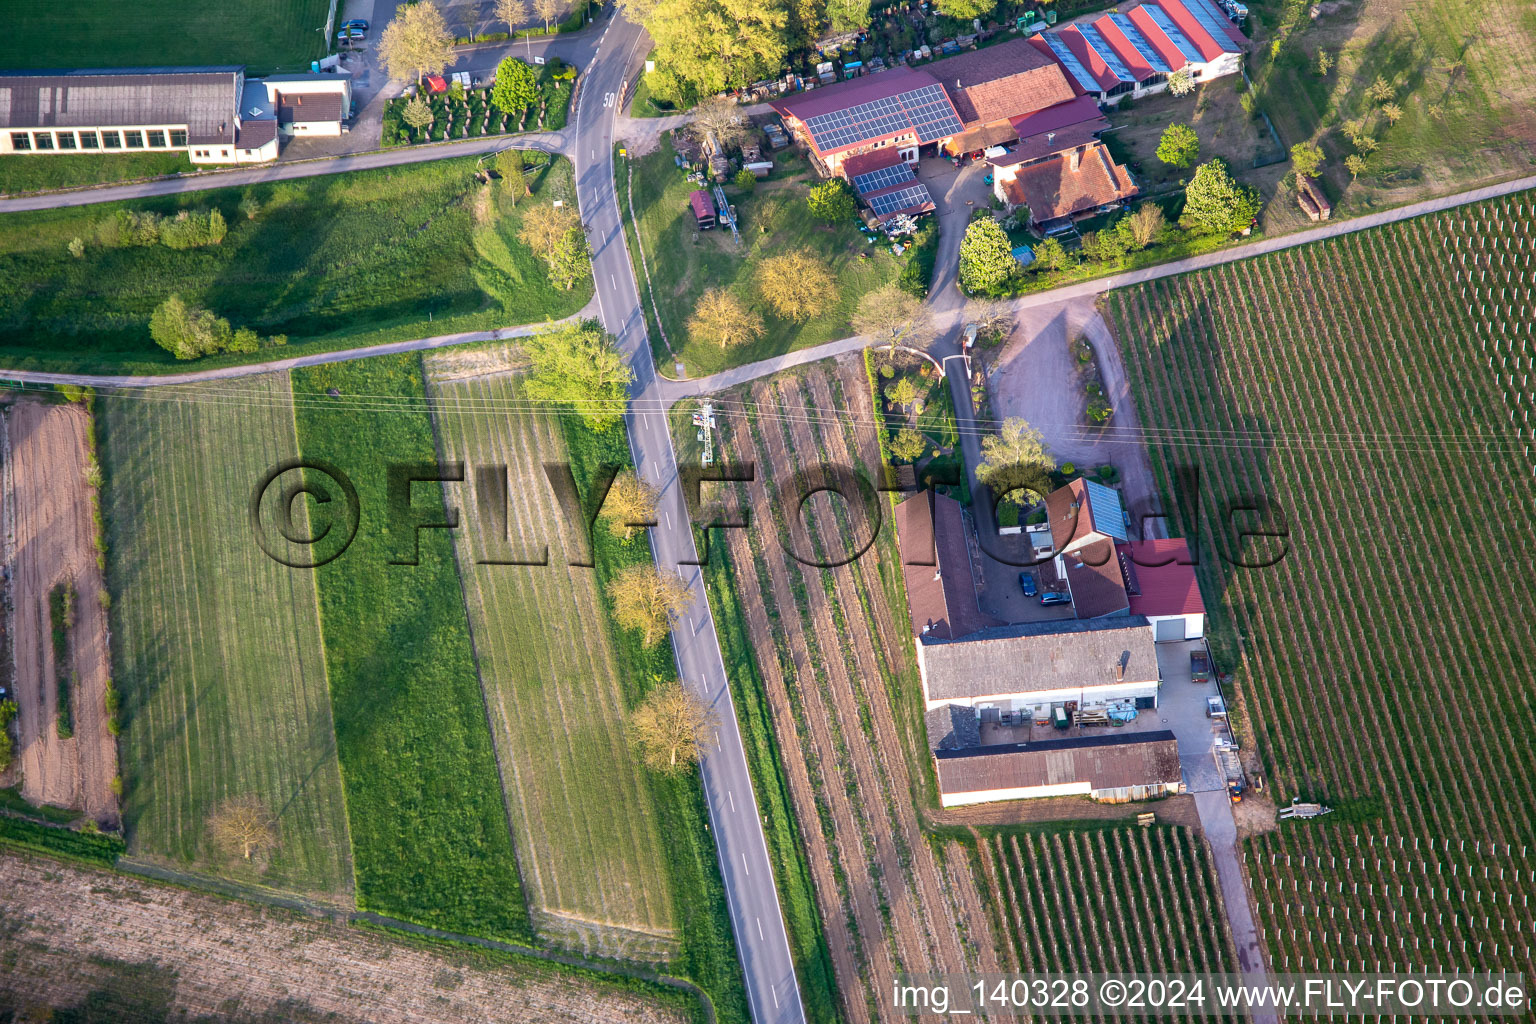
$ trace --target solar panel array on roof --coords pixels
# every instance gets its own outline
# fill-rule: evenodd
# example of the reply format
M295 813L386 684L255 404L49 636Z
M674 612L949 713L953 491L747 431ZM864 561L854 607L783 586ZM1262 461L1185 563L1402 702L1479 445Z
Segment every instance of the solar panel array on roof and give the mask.
M1209 0L1185 0L1185 6L1218 45L1226 52L1234 52L1238 49L1228 33L1230 24L1220 10Z
M1078 26L1079 30L1087 42L1101 57L1114 75L1122 82L1135 82L1135 77L1117 53L1095 26L1085 23Z
M1102 90L1097 81L1072 52L1056 32L1047 32L1044 36L1049 47L1085 91L1092 93L1097 93Z
M959 132L963 128L940 85L927 85L917 89L859 104L852 107L811 117L805 123L819 149L824 152L912 129L920 142L930 142Z
M871 208L877 216L884 216L905 209L919 206L932 201L931 196L925 185L918 183L905 188L869 198Z
M910 166L904 162L882 168L855 176L853 185L856 192L863 195L907 181L914 180L915 176Z
M1145 62L1157 72L1170 73L1172 69L1157 50L1146 38L1132 20L1125 14L1116 13L1109 16L1112 22L1125 36Z
M1204 58L1200 50L1186 37L1165 10L1155 4L1145 4L1142 8L1189 62L1203 62Z

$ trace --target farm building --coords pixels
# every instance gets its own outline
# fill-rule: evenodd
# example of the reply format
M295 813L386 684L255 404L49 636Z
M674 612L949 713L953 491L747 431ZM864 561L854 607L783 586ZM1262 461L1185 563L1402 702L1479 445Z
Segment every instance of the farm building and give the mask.
M1146 619L1132 617L1115 620L1072 620L990 627L958 640L925 640L916 645L926 711L953 704L1012 713L1067 701L1095 703L1130 701L1141 707L1155 707L1160 680L1152 628Z
M1130 615L1146 618L1153 627L1155 639L1160 642L1203 638L1205 610L1195 573L1188 542L1181 538L1136 541L1117 545L1117 561L1125 584Z
M941 806L950 807L1004 800L1085 794L1098 801L1116 803L1154 798L1179 792L1183 783L1176 739L1172 732L1162 730L1123 737L1102 735L1012 744L934 749Z
M963 131L942 141L941 149L952 156L979 153L991 147L1018 140L1011 121L1072 101L1076 96L1060 66L1021 38L934 62L923 69L944 85L964 126Z
M956 639L1001 623L979 611L959 503L952 498L924 489L900 502L895 511L898 540L915 638Z
M1009 209L1028 207L1031 227L1048 232L1060 227L1067 228L1075 219L1115 210L1140 192L1126 168L1115 162L1102 142L1094 139L1064 151L1057 151L1041 159L1011 165L994 173L994 192Z
M220 66L70 70L43 72L0 72L0 154L66 154L183 151L194 164L254 163L276 159L279 151L278 133L338 135L351 106L350 78L333 74L275 76L266 80L247 79L242 65Z
M689 198L690 208L695 218L696 226L699 230L706 230L714 228L717 223L717 215L712 201L707 193L701 189L691 191Z

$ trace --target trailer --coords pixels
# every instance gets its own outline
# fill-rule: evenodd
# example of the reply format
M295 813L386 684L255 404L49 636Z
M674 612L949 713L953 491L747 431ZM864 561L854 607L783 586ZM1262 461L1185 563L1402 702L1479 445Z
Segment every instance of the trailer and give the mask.
M1235 803L1241 801L1241 795L1246 788L1246 779L1235 743L1223 737L1217 737L1213 744L1213 755L1218 769L1223 775L1230 798Z
M1209 655L1205 650L1191 651L1190 658L1191 674L1192 682L1199 684L1208 684L1211 680L1211 663Z

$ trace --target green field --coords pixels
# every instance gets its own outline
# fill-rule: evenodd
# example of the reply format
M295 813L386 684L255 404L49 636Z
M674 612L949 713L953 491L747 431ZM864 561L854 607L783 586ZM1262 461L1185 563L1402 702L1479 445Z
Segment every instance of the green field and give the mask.
M288 347L250 355L204 357L198 367L259 360L564 317L585 305L592 295L590 280L567 292L550 284L544 265L515 237L522 213L531 202L573 198L571 165L560 159L529 175L536 196L512 209L496 185L474 181L475 160L464 158L391 169L340 174L149 200L5 215L0 238L0 360L13 367L159 373L187 368L153 343L147 325L153 309L172 293L264 335L287 334ZM157 246L108 247L98 240L122 208L171 214L180 209L219 209L230 226L223 244L183 250ZM256 219L248 219L238 207L248 193L262 204ZM67 246L77 236L86 244L83 258L71 257Z
M622 710L629 706L614 648L601 624L605 613L593 570L567 564L587 547L565 520L540 464L569 461L559 419L551 412L518 412L518 382L510 374L467 376L460 352L429 357L427 366L443 457L475 467L506 465L510 473L509 508L504 521L483 515L473 480L449 485L449 504L461 510L464 526L455 534L470 624L516 835L518 852L535 926L544 938L601 955L664 959L676 953L677 941L664 845L651 792L626 740ZM486 564L493 560L536 559L547 546L548 566ZM641 530L630 546L646 544Z
M1200 835L1184 827L1137 828L1123 825L1103 828L1037 827L997 827L982 829L980 849L988 861L985 871L997 887L990 902L1000 928L998 938L1017 970L1029 972L1109 973L1126 971L1223 973L1236 970L1236 960L1226 928L1219 887L1206 847Z
M39 158L34 155L0 155L0 195L6 195L126 181L188 171L192 166L186 154L138 153L113 155L49 155Z
M1251 5L1257 42L1249 66L1259 98L1286 146L1302 140L1319 141L1329 158L1324 170L1329 192L1351 214L1529 172L1536 155L1535 85L1529 71L1536 63L1536 14L1526 0L1423 0L1408 6L1399 0L1362 0L1310 17L1311 0L1260 0ZM1339 130L1344 121L1363 117L1380 148L1368 156L1368 170L1352 183L1343 159L1355 150ZM1365 92L1379 77L1391 84L1404 116L1393 126ZM1338 60L1327 77L1317 74L1316 59L1322 49Z
M335 749L312 573L279 565L259 550L245 516L249 492L268 467L298 454L287 378L265 375L230 385L197 386L164 395L131 393L96 400L104 469L114 678L123 700L124 731L120 740L126 829L133 855L199 870L223 870L206 838L208 814L225 797L258 796L277 818L280 844L263 871L234 866L234 877L348 899L351 883L347 825Z
M1375 963L1531 971L1528 844L1536 830L1536 801L1509 774L1536 758L1531 645L1536 587L1523 567L1536 549L1529 516L1536 498L1532 464L1530 295L1536 195L1529 192L1112 294L1108 303L1166 495L1176 465L1200 467L1200 571L1220 663L1236 671L1240 730L1254 741L1279 802L1299 794L1332 804L1334 816L1253 841L1249 865L1271 952L1280 968L1374 969ZM1290 534L1283 553L1274 540L1235 542L1222 505L1244 494L1265 496L1284 510L1264 523L1240 513L1239 526L1284 525ZM1280 559L1269 568L1243 570L1217 556L1254 561ZM1192 507L1179 506L1177 532L1191 529Z
M359 494L361 513L356 538L341 556L316 570L326 661L350 825L358 906L444 929L517 939L529 937L527 916L451 540L442 530L391 529L386 480L390 464L435 464L437 455L418 356L411 354L295 370L292 375L300 449L306 459L326 460L348 474ZM442 520L444 511L441 485L415 484L411 507L423 518ZM413 539L419 539L419 565L391 564L411 557Z
M670 376L680 359L691 378L850 335L849 320L863 294L897 278L904 262L882 245L870 245L852 223L831 228L811 218L805 202L808 186L816 181L809 164L788 154L779 154L773 176L748 193L726 185L726 194L737 207L743 243L738 250L727 228L697 233L687 199L695 188L674 165L670 139L663 139L657 151L627 164L633 171L633 206L650 275L649 288L628 211L626 163L619 165L619 192L636 278L641 286L647 318L655 317L650 302L656 300L667 341L652 329L652 347L659 369ZM836 300L827 312L801 325L778 319L764 310L751 279L764 257L803 246L828 263L836 279ZM685 325L702 293L712 287L728 287L763 314L766 331L760 339L725 351L713 342L691 342Z
M188 4L165 0L148 0L129 9L101 0L62 6L34 0L5 0L0 6L0 20L7 29L0 38L0 68L33 69L167 65L246 64L256 74L278 69L307 70L310 61L329 52L323 33L329 7L327 0L229 0L216 4Z

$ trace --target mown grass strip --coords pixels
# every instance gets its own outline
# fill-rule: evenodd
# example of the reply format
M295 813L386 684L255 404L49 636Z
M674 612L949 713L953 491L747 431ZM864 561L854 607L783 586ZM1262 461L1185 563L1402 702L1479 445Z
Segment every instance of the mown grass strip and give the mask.
M317 570L322 627L337 741L351 829L358 906L444 929L524 941L531 937L450 537L445 530L415 530L390 521L386 480L390 464L434 464L436 454L419 357L401 354L292 372L300 450L306 459L325 460L348 474L358 492L361 510L356 538L343 555ZM421 518L441 521L446 513L440 484L416 484L412 508ZM419 543L419 563L414 565L390 564L409 557Z

